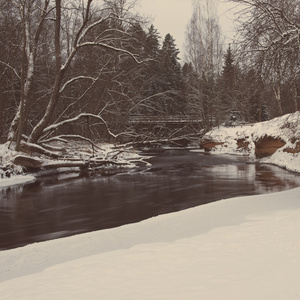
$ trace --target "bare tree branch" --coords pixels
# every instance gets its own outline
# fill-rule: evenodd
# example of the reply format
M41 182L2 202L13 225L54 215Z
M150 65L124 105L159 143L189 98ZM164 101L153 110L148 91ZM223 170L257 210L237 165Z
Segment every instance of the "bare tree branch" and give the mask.
M46 133L50 131L54 131L58 129L60 127L66 124L75 122L82 118L92 118L100 120L106 127L107 131L112 137L116 138L118 135L113 134L109 129L109 128L106 122L101 116L88 113L82 113L77 116L73 118L68 119L60 122L56 124L53 124L47 127L43 130L43 133Z

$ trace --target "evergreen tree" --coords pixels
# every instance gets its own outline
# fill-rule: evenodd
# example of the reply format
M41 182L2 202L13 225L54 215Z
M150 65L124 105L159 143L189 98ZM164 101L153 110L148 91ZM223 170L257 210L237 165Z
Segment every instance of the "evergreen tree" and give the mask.
M240 91L241 99L244 104L244 108L243 113L245 121L252 123L253 122L259 122L268 120L266 109L263 90L264 90L263 83L260 77L256 73L254 69L249 70L244 72L241 77L240 86Z
M165 92L172 93L172 97L167 99L164 103L164 112L170 114L178 114L182 113L185 106L182 93L183 91L183 84L181 70L181 66L179 62L179 51L176 46L174 38L170 34L166 34L159 57L160 91Z
M177 89L179 88L179 84L181 79L180 74L181 68L179 62L178 53L179 55L179 50L176 48L175 41L171 35L167 34L163 42L160 58L162 70L162 74L164 75L164 88Z
M155 58L159 53L160 45L159 41L160 37L159 34L155 28L153 24L149 28L145 43L145 51L148 57Z
M227 120L233 112L237 111L240 104L236 102L241 100L237 100L237 93L236 89L237 85L237 76L238 68L235 64L235 61L230 44L224 57L224 62L223 69L221 75L219 79L219 87L218 87L220 94L220 99L219 104L221 107L220 115L219 117L221 122Z
M144 30L139 22L135 22L129 26L127 33L129 34L130 38L128 44L128 50L138 55L139 56L145 56L145 51L147 36L146 32Z
M232 94L233 90L234 92L235 84L235 72L234 59L231 48L230 43L225 56L225 60L222 72L222 78L224 86L225 86L228 93Z
M160 85L160 68L159 59L160 45L159 41L160 37L158 32L153 25L151 25L146 35L145 39L144 50L144 54L145 58L149 58L149 60L143 64L142 69L143 69L144 79L142 86L141 97L145 99L149 98L150 100L145 102L142 106L138 108L138 112L134 113L153 115L157 114L160 109L159 105L159 101L153 96L161 92Z

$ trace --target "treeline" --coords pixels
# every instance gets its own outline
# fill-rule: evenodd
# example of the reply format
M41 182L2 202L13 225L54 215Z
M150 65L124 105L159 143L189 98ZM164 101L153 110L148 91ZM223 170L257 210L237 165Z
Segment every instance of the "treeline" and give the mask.
M218 20L215 0L194 1L194 9L192 17L187 29L186 44L187 59L190 63L190 70L195 72L196 79L191 81L191 97L203 112L204 119L208 116L213 116L212 123L206 122L208 127L230 121L230 115L233 121L253 122L262 121L299 110L300 100L300 50L300 0L290 0L286 1L276 0L265 1L261 0L230 0L235 3L237 30L236 40L224 50L224 40Z
M178 50L174 39L170 33L162 39L154 25L149 26L142 18L134 13L134 0L104 0L101 6L94 5L92 0L80 1L20 0L14 1L0 0L0 136L20 149L22 142L42 145L55 138L62 139L78 137L101 140L112 138L122 140L150 139L155 138L159 128L141 135L128 121L135 116L182 116L186 118L198 119L204 129L232 120L248 122L261 121L282 114L298 110L300 89L299 68L299 1L289 0L294 6L282 5L282 1L242 0L252 18L241 24L241 42L230 45L225 49L213 1L207 0L195 3L193 16L187 29L186 56L184 64L180 63ZM165 137L174 137L174 132L164 132ZM177 135L188 132L175 129ZM190 126L191 133L199 130Z

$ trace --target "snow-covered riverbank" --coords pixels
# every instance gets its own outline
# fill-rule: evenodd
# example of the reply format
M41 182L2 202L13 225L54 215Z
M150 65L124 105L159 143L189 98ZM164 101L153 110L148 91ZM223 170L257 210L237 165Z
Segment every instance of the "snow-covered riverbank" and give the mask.
M103 165L97 169L105 171L105 170L130 169L135 168L137 164L148 164L145 160L146 156L140 156L132 147L122 148L117 148L112 144L100 144L92 157L91 150L88 146L83 144L78 146L74 143L68 146L67 152L68 156L71 160L66 159L64 160L55 159L50 160L46 158L35 156L29 157L33 159L41 164L41 167L37 169L35 173L33 172L26 174L21 166L14 164L15 157L28 157L26 153L20 153L10 149L9 143L0 145L0 188L2 187L35 181L35 174L39 175L54 172L60 173L73 172L80 172L80 163L84 166L88 164L93 165L93 161L103 162Z
M300 271L300 188L274 194L235 198L217 202L176 213L161 216L138 223L101 231L29 245L21 248L0 252L0 289L1 299L137 299L217 299L246 299L266 300L299 299L300 295L299 277Z
M0 294L2 299L106 299L110 300L161 299L217 300L222 299L265 300L300 299L299 279L300 275L300 187L292 190L277 193L227 199L175 213L160 216L134 224L30 245L20 248L0 252ZM289 153L279 149L270 157L263 161L273 163L300 172L299 153ZM236 153L236 148L219 147L218 152ZM229 128L222 137L228 136L230 130L236 134L236 129ZM266 128L260 127L255 132L266 131Z
M260 162L274 164L292 171L300 173L300 112L295 112L297 113L289 114L264 122L248 125L228 127L217 127L205 134L202 141L210 142L212 145L211 153L224 153L248 155L254 160L257 159L256 151L258 151L258 147L262 144L267 147L269 141L270 151L274 150L275 152L260 159ZM275 151L274 145L277 141L279 148Z

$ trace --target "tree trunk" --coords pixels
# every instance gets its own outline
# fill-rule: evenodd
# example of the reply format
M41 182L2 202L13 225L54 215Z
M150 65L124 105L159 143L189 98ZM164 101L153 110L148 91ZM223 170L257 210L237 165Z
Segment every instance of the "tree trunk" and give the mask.
M48 125L53 114L55 108L60 96L60 89L63 77L66 69L61 67L61 54L60 41L61 19L61 0L56 0L56 11L55 34L55 46L56 68L56 77L53 90L50 101L47 107L43 117L40 121L35 127L32 131L28 141L31 143L36 143L42 135L44 128Z
M30 14L31 7L23 5L22 10L22 20L24 41L23 42L22 56L21 77L21 91L20 102L15 116L11 124L10 131L9 129L8 139L10 142L15 141L16 143L16 150L19 151L21 141L24 130L24 125L26 117L25 114L29 96L30 91L32 87L34 73L35 63L35 59L33 51L30 46L30 23L27 14ZM27 60L27 66L25 65ZM27 68L27 71L24 70Z
M55 81L53 93L52 92L51 98L49 102L43 117L40 121L34 128L28 140L31 143L36 143L42 135L43 131L45 128L49 123L53 114L55 108L60 96L60 88L64 73L64 70L61 70L57 76Z
M294 80L293 84L294 94L293 92L294 107L295 112L297 112L299 110L298 103L298 95L296 83L296 80Z
M279 115L282 116L283 114L283 112L281 100L281 88L279 83L277 87L276 88L273 84L273 89L276 101L277 101L277 103L279 111Z

